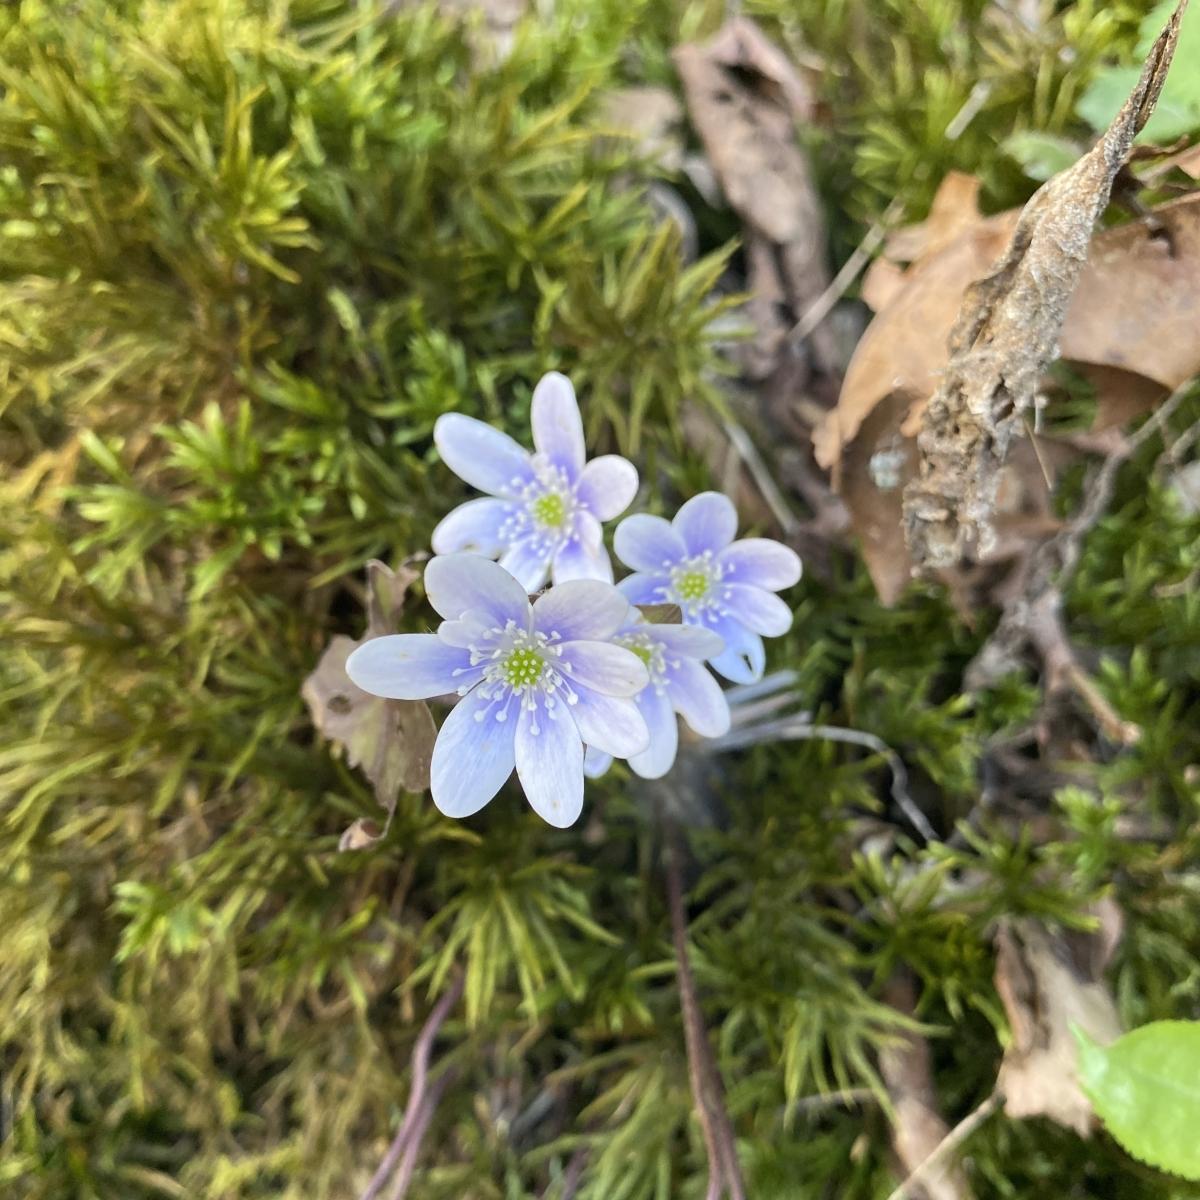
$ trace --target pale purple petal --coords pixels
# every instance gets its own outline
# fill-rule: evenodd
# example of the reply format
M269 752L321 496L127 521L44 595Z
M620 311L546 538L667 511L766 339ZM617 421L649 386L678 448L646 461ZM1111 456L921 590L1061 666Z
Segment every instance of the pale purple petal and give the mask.
M430 544L436 554L449 554L465 550L489 556L497 556L504 548L504 541L501 537L501 528L511 517L513 510L512 505L505 501L489 497L470 501L455 508L434 529Z
M664 646L668 653L703 660L721 653L724 647L722 638L712 630L705 627L693 625L645 624L638 627Z
M744 584L732 584L721 588L723 597L733 616L750 631L765 636L780 636L790 629L793 619L792 609L776 595L760 588Z
M589 461L583 469L576 492L578 499L601 521L609 521L624 512L636 495L638 484L638 472L631 462L618 455L606 455Z
M646 666L638 656L625 648L610 643L582 640L562 644L557 664L568 680L610 696L631 697L648 685L649 679Z
M533 537L527 537L508 548L499 560L499 565L520 583L524 592L533 593L542 588L546 581L550 571L551 561L545 551Z
M583 797L583 745L578 731L565 706L559 703L552 711L555 715L551 718L541 705L531 710L522 708L518 719L515 743L515 758L518 777L531 807L549 824L561 828L572 825L581 813Z
M650 686L637 699L637 704L645 720L650 736L649 746L644 752L629 757L630 766L639 776L650 779L659 778L666 774L675 761L678 745L678 726L669 696Z
M602 777L612 767L614 757L591 746L586 746L584 758L584 775L590 779L596 779Z
M621 758L646 750L649 744L649 736L644 719L637 703L631 699L620 699L604 695L581 686L577 691L578 700L569 710L585 744Z
M633 574L620 581L617 585L619 591L633 604L657 604L664 603L669 585L668 577L660 575Z
M709 659L710 665L722 675L734 683L745 684L755 682L761 678L765 663L765 653L761 637L751 632L730 616L712 619L710 626L725 642L724 652Z
M447 816L459 818L471 815L489 802L511 774L515 762L514 744L518 706L512 699L502 703L487 701L476 688L459 702L445 720L435 742L431 763L431 792L436 807Z
M689 555L695 556L708 551L715 553L727 547L736 535L737 527L737 514L733 504L728 497L720 493L710 491L698 495L687 501L680 509L671 524L683 541Z
M612 585L593 580L577 580L555 586L541 596L534 604L534 628L543 634L557 633L562 641L592 640L605 641L620 629L630 613L629 603Z
M577 580L593 580L613 584L613 568L607 551L601 543L590 550L581 539L565 544L554 557L552 565L552 575L555 585Z
M530 612L530 606L526 592L510 574L495 562L474 554L453 554L433 558L426 567L424 581L427 595L433 608L446 620L455 620L469 610L480 613L494 624L503 627L510 618L521 628L526 628Z
M727 582L748 584L770 591L779 591L795 585L801 577L802 567L800 558L793 550L774 540L763 538L752 538L735 541L717 556L717 561L725 570L724 578Z
M724 693L708 670L698 662L683 659L668 675L667 691L674 706L694 732L703 737L717 737L727 733L730 727L730 709Z
M585 449L582 422L573 387L567 377L557 372L550 372L541 379L535 388L532 401L531 416L533 438L536 449L565 471L572 482L578 477L584 465Z
M434 634L384 635L365 642L350 655L346 663L346 673L357 687L373 695L392 699L415 700L456 692L459 688L478 681L482 673L482 667L470 667L470 652L444 643Z
M669 522L660 517L643 514L636 514L623 520L616 529L614 543L618 558L635 571L660 574L688 555L682 539Z
M445 464L463 480L479 490L494 496L515 497L534 478L530 454L508 435L478 420L459 413L450 413L440 416L434 425L434 440Z

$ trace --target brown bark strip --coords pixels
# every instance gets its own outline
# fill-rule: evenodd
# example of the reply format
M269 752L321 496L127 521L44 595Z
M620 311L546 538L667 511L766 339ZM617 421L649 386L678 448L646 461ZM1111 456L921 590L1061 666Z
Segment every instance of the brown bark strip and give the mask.
M1094 226L1109 202L1114 179L1130 157L1134 138L1152 114L1174 53L1186 0L1182 0L1152 49L1134 92L1097 145L1074 165L1045 184L1030 200L1019 219L1008 249L989 274L968 289L950 343L951 359L941 384L925 412L918 440L919 474L904 491L905 533L917 570L951 567L988 552L995 540L992 523L1000 471L1026 413L1033 405L1044 369L1054 356L1067 308L1085 262Z

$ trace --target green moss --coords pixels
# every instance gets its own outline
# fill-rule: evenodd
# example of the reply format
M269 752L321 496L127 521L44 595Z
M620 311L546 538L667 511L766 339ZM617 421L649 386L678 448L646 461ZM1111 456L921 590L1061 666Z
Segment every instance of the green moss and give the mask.
M620 772L590 792L583 827L550 831L508 792L468 826L441 819L425 796L402 796L388 838L368 852L337 854L338 833L376 808L368 786L314 738L298 690L333 633L361 633L361 565L418 551L463 490L436 461L429 430L440 412L461 409L524 435L531 384L548 367L568 370L583 396L590 444L639 456L657 502L709 483L706 467L680 448L680 406L716 400L711 296L729 255L727 214L706 213L707 257L685 266L672 225L656 225L644 198L652 170L592 128L597 92L626 80L670 80L669 46L719 21L715 5L568 3L519 30L508 58L480 64L473 35L423 8L395 12L329 0L87 0L71 5L26 2L0 12L0 632L0 1041L3 1045L0 1187L23 1200L172 1198L338 1200L358 1193L381 1156L408 1093L407 1059L430 997L461 967L466 999L442 1042L457 1070L427 1141L422 1197L537 1196L582 1142L593 1148L579 1197L632 1200L702 1194L705 1152L691 1109L649 794ZM950 848L921 848L889 801L886 762L823 741L769 746L695 768L684 790L713 828L696 833L695 965L755 1197L886 1195L892 1180L885 1117L877 1105L789 1117L791 1102L821 1087L876 1086L876 1051L907 1025L882 1003L884 981L900 960L916 969L950 1115L968 1110L993 1084L1003 1022L991 979L990 923L1013 911L1073 924L1096 891L1113 888L1130 918L1115 978L1129 1020L1184 1015L1197 1001L1194 902L1198 608L1188 587L1200 527L1138 462L1128 469L1111 516L1091 538L1070 599L1072 625L1103 660L1100 686L1145 736L1135 749L1086 770L1047 810L1052 832L1024 841L1000 815L976 821ZM750 6L829 64L819 84L834 126L813 138L832 213L877 214L897 185L917 213L945 166L985 169L996 197L1025 185L994 162L990 148L1018 125L1061 132L1094 62L1133 42L1141 7L1072 5L1030 34L973 5L819 3ZM943 834L976 812L985 747L1029 725L1038 693L1019 678L968 704L960 673L981 640L930 590L881 611L859 566L798 590L796 629L771 650L820 719L879 733L909 764L912 790ZM993 1121L971 1146L979 1195L1067 1194L1084 1175L1113 1196L1167 1195L1162 1179L1051 1127ZM980 115L954 144L942 136L979 77L993 81ZM1130 841L1120 818L1145 802L1155 836ZM862 232L838 219L838 246Z

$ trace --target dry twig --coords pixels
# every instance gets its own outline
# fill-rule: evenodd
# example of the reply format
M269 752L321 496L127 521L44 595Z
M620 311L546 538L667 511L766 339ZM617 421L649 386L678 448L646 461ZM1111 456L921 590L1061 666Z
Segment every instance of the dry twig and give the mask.
M684 1027L690 1081L708 1157L710 1174L705 1200L716 1200L726 1194L732 1200L746 1200L733 1130L724 1102L723 1088L701 1013L687 947L687 933L682 884L682 851L677 825L670 816L663 821L667 893Z
M945 1157L960 1146L999 1108L1003 1101L1003 1094L995 1090L982 1103L949 1132L938 1145L889 1196L886 1200L905 1200L912 1195L912 1189L926 1179L929 1173L942 1162Z
M402 1160L415 1162L416 1153L445 1083L445 1077L430 1087L428 1080L429 1065L433 1044L442 1025L464 990L464 979L460 974L433 1008L419 1034L411 1055L412 1084L403 1120L384 1158L359 1200L375 1200ZM407 1179L403 1169L392 1200L402 1198L407 1190ZM413 1168L409 1165L407 1174L410 1178Z

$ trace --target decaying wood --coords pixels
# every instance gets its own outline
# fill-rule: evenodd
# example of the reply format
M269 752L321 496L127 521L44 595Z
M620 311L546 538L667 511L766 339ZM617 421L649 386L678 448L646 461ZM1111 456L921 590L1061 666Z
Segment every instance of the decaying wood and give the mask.
M892 1131L893 1147L906 1174L911 1177L945 1140L950 1131L940 1112L934 1087L931 1055L927 1041L917 1033L908 1032L880 1051L879 1067L895 1113ZM916 1200L967 1200L972 1194L964 1174L958 1164L942 1162L925 1171L923 1178L907 1193ZM889 981L885 994L888 1004L910 1017L915 1008L915 990L911 975L901 971Z
M918 439L919 475L904 488L905 533L916 569L947 568L989 551L995 538L992 522L1000 470L1027 411L1032 408L1044 369L1056 353L1060 330L1086 258L1094 226L1108 204L1115 176L1129 159L1135 137L1152 114L1173 56L1187 0L1182 0L1150 52L1136 88L1098 144L1076 164L1039 189L1021 215L1007 251L990 273L969 289L951 339L951 359L942 382L926 410Z

